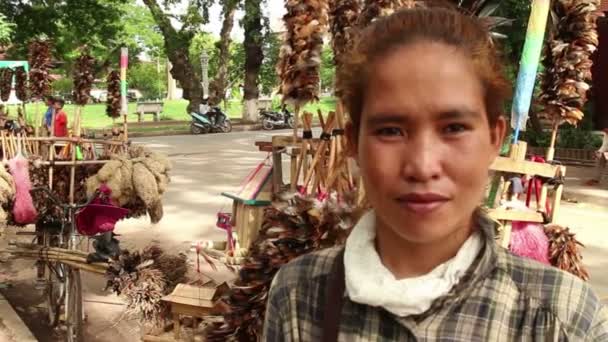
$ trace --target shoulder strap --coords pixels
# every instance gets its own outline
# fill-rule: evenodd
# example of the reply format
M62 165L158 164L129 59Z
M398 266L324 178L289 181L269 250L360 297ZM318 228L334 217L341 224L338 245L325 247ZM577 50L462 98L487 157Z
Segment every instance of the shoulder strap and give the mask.
M341 311L343 303L345 288L344 254L344 249L342 249L335 259L331 274L330 273L325 292L326 299L325 302L325 315L323 325L323 335L322 342L337 342L339 332Z

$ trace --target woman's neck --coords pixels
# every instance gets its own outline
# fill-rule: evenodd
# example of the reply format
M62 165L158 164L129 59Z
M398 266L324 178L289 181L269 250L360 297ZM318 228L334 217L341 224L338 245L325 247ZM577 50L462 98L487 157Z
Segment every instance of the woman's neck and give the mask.
M396 234L394 230L382 224L378 219L376 225L376 248L382 263L393 275L397 279L411 278L424 275L430 272L439 265L453 258L472 233L472 223L468 222L463 225L453 233L441 240L430 243L417 243L406 240L402 237Z

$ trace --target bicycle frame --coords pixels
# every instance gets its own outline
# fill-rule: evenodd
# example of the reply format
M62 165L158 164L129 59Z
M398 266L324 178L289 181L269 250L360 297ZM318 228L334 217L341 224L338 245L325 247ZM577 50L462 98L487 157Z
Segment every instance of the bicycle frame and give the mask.
M46 262L46 265L63 286L59 300L62 300L66 315L66 323L69 341L79 340L82 336L82 320L83 318L81 284L79 271L59 262L54 263ZM61 227L58 237L58 246L72 250L77 248L77 238L76 215L79 210L91 204L101 193L97 192L83 204L63 203L46 187L36 187L30 192L42 191L46 194L53 205L61 209L60 225ZM50 241L46 241L48 235L42 232L44 245L50 245ZM74 319L73 315L80 316ZM59 307L51 309L54 310L59 309ZM51 287L51 282L47 286ZM49 306L54 304L49 302Z

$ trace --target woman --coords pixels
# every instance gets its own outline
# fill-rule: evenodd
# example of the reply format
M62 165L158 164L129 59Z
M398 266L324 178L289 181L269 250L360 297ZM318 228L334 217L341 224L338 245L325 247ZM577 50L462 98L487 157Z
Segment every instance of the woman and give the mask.
M501 114L510 89L487 31L476 19L445 9L401 11L375 22L363 32L338 81L352 123L348 129L353 155L358 163L372 210L361 219L348 238L345 248L335 248L301 257L278 271L269 295L264 337L268 341L435 341L555 341L608 341L607 316L597 297L584 282L565 272L513 256L494 243L494 225L478 211L487 182L489 166L498 154L505 134L506 122Z

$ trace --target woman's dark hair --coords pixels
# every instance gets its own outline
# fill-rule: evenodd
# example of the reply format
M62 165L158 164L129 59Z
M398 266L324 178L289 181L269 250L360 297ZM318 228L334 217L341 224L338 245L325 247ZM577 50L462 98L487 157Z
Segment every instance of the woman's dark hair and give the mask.
M359 128L366 91L376 62L401 47L420 42L435 42L447 44L460 50L471 60L484 89L484 100L489 121L492 126L503 113L503 104L510 95L511 86L504 73L502 63L491 40L486 26L478 19L444 7L438 8L406 9L375 21L361 31L358 39L338 72L336 85L342 95L342 99L356 132Z
M66 102L62 99L55 99L55 101L54 102L60 105L61 108L63 108L65 103Z

